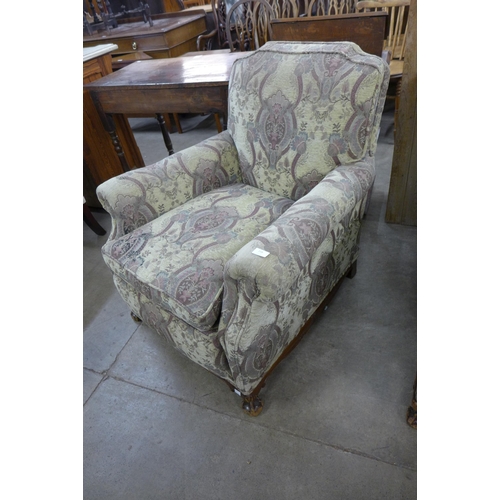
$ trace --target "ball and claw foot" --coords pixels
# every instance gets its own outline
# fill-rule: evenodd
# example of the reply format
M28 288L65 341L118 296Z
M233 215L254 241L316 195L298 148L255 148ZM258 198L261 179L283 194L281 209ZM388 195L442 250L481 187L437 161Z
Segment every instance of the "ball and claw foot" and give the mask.
M142 322L141 318L136 315L132 312L130 314L133 320L137 323L142 323Z
M245 412L249 415L255 417L259 415L263 409L263 404L260 398L256 396L243 396L243 402L242 407Z

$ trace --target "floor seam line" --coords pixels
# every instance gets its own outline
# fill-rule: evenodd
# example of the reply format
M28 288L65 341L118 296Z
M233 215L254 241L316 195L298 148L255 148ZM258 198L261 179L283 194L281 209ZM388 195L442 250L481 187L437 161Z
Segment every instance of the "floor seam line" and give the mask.
M182 398L181 397L166 393L159 390L144 386L117 376L107 374L107 376L101 382L108 378L121 382L168 397L175 399L184 403L191 404L199 408L211 411L220 415L251 424L263 429L269 430L318 444L346 453L351 454L399 468L415 472L417 471L417 469L404 464L399 464L385 460L379 458L360 451L341 447L341 446L331 444L311 438L299 435L287 430L273 428L232 415L214 409Z

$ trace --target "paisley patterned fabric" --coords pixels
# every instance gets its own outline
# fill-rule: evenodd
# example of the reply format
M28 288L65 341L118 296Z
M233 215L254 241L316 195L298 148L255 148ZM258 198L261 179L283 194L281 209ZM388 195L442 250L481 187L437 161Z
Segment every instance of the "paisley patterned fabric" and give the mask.
M365 208L367 189L372 184L375 172L373 162L362 162L354 168L340 167L329 174L318 186L296 203L282 216L234 255L227 264L225 270L225 292L219 334L238 388L243 387L248 393L253 390L267 370L299 332L301 327L314 312L320 303L357 258L360 221ZM252 252L256 247L271 252L265 259L257 260ZM259 344L255 336L257 331L268 332L268 345Z
M387 91L388 67L377 57L367 55L354 43L337 43L334 49L321 43L268 42L263 48L251 56L236 61L231 75L229 98L229 129L236 145L243 172L244 182L268 191L296 200L308 192L329 172L339 166L353 163L374 152L381 112L378 95Z
M192 199L215 188L242 181L237 151L229 133L225 131L194 146L164 159L152 165L131 171L108 180L97 188L97 195L103 207L112 217L112 227L110 239L114 239L128 233Z
M218 319L221 307L223 282L223 271L225 264L241 247L266 228L292 205L292 201L243 184L236 184L212 190L189 201L133 231L117 239L109 241L103 248L103 255L107 264L115 274L138 289L152 301L194 327L204 331L210 329Z
M229 130L147 167L128 172L102 184L98 189L99 200L112 217L113 227L102 254L113 274L116 287L133 312L186 356L228 382L246 396L252 392L328 294L358 258L361 221L375 174L374 154L389 75L388 66L379 58L364 53L353 43L311 43L269 42L262 48L239 59L233 67L229 89ZM252 253L256 248L269 253L264 257Z
M184 322L149 299L138 289L114 275L114 281L118 291L133 313L140 317L142 321L173 345L177 350L206 369L223 379L232 382L232 376L228 365L226 356L217 336L217 328L202 332Z

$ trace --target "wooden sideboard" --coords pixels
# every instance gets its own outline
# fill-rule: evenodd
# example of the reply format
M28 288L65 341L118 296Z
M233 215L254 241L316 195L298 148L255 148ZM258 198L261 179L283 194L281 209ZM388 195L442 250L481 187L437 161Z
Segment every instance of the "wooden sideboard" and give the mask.
M88 91L83 90L83 194L89 207L102 208L97 198L96 187L103 182L124 172L122 165L116 153L112 139L104 127ZM116 50L117 46L113 44L105 44L97 47L83 49L83 85L93 82L111 73L111 52ZM116 131L128 164L134 168L145 166L142 156L126 118L121 116L115 118Z
M83 37L83 48L108 43L112 43L118 45L113 54L113 69L117 69L114 61L125 63L143 59L176 57L188 52L196 50L196 41L198 36L205 33L207 29L206 14L203 9L154 15L152 27L142 20L134 19L120 21L117 28L110 29L108 34L105 30L90 35L86 34Z

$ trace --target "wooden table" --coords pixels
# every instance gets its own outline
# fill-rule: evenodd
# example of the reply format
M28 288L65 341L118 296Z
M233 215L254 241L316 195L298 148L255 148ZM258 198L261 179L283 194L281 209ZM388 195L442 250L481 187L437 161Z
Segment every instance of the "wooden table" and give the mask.
M196 41L198 36L206 32L207 28L205 10L194 10L187 12L168 13L152 16L154 25L150 27L149 23L145 23L141 20L130 22L121 21L117 28L110 29L109 33L102 31L89 35L83 35L83 48L107 43L113 43L118 46L113 56L113 69L137 60L156 58L163 58L176 57L190 51L196 50Z
M156 115L159 120L164 139L169 153L174 152L164 123L161 118L161 113L217 113L223 116L225 122L227 115L227 102L229 78L232 66L236 59L247 56L250 52L217 52L207 51L199 54L167 59L156 59L136 62L107 76L85 86L89 92L99 113L104 126L111 137L116 151L124 169L129 170L130 166L123 152L123 148L116 134L116 127L113 115L130 115L145 114Z

